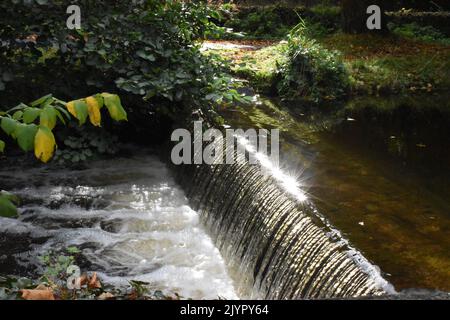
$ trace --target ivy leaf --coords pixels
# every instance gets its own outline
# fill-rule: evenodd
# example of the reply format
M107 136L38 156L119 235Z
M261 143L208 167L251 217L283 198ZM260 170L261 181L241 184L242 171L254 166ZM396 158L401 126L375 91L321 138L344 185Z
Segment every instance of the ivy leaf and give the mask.
M56 115L57 117L56 111L53 107L49 106L45 106L42 110L40 114L40 125L48 127L51 130L55 127L56 123Z
M19 124L16 129L15 134L18 144L22 150L27 151L25 152L33 150L34 146L34 141L38 127L34 124Z
M38 108L30 107L24 108L23 121L27 124L34 122L35 120L40 114L42 110Z
M52 132L48 127L44 126L40 126L35 137L34 143L35 153L36 158L37 158L43 162L46 163L52 158L54 151L56 147L56 143L55 138Z
M15 130L18 123L18 122L11 118L7 117L2 117L2 120L0 126L6 134L11 135L13 134Z
M126 120L127 120L127 114L125 110L123 109L119 96L112 94L106 93L102 93L102 97L104 98L104 102L110 114L111 118L117 121Z

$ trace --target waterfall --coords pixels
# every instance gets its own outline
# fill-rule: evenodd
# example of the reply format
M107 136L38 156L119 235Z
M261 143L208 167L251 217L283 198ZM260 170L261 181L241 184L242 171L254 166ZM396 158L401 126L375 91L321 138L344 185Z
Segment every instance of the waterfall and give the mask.
M257 165L248 164L248 154L256 151L249 145L245 145L246 155L232 150L236 158L235 164L191 165L178 166L178 179L184 188L193 208L200 212L202 221L227 262L230 272L234 277L238 291L244 298L288 299L343 298L381 295L395 292L393 288L380 274L379 270L365 259L362 254L350 246L337 230L333 229L317 211L295 183L286 183L291 178L278 168L272 167L268 158L259 154ZM243 139L236 139L235 144L242 143Z

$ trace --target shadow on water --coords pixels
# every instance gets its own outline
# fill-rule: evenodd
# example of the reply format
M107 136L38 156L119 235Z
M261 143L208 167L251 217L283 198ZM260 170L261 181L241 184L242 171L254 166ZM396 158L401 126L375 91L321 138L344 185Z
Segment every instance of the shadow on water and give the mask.
M235 128L280 128L280 151L281 163L288 172L297 177L320 212L375 264L385 273L386 279L392 282L398 290L409 288L423 288L450 291L450 180L449 121L448 111L450 107L448 97L438 96L433 98L364 99L352 101L338 111L330 106L330 112L312 112L297 105L285 106L273 100L262 99L262 103L251 106L229 108L221 112L228 124Z

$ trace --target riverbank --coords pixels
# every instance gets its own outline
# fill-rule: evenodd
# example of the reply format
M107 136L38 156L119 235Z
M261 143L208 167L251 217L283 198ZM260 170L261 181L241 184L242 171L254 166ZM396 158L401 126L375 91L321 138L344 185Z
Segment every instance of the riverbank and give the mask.
M387 37L375 35L349 35L337 33L314 40L325 48L334 52L335 56L342 61L348 73L349 88L348 97L368 95L377 96L384 96L398 94L408 94L442 92L450 90L450 46L438 43L427 43L398 37L393 35ZM282 40L229 40L225 41L207 41L204 47L206 52L220 55L228 64L229 71L237 77L246 79L260 93L272 95L277 95L277 85L281 77L280 68L287 60L287 42Z
M340 100L351 97L368 95L375 96L439 92L444 92L450 90L450 36L444 22L450 15L446 12L422 12L412 9L387 12L388 33L344 34L341 29L341 8L335 5L318 3L309 6L271 5L267 6L229 5L222 6L223 18L218 22L228 30L221 37L222 41L207 41L207 51L216 53L229 63L228 71L238 77L247 79L260 93L292 100L300 98L320 102L327 100ZM431 19L423 17L436 17Z

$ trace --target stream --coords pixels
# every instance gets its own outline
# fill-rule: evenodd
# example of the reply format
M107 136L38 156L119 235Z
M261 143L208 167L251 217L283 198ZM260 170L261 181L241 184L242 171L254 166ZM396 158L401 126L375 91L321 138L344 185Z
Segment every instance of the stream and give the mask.
M46 271L38 258L51 252L63 252L67 247L74 246L81 250L79 264L83 271L96 271L104 283L120 287L126 287L131 279L149 283L151 289L195 299L238 298L258 298L265 289L265 297L273 298L324 297L348 297L363 294L382 294L379 290L387 287L377 272L399 291L407 294L426 290L427 294L450 291L450 232L449 172L445 166L422 163L411 166L372 145L376 139L365 135L366 124L363 118L309 112L305 108L289 106L271 99L263 98L253 105L227 107L219 111L232 128L280 128L280 153L283 172L299 182L299 186L315 209L294 208L289 199L257 174L253 168L231 167L200 169L180 185L176 181L174 173L154 155L154 150L133 150L133 156L90 162L76 169L51 169L47 165L24 169L19 165L0 170L0 189L8 190L22 198L19 219L0 218L0 274L38 277ZM342 247L321 225L314 222L317 216L334 228L358 251ZM432 141L417 140L415 153L433 149ZM401 134L385 129L376 131L389 141ZM292 276L299 280L296 286L292 285ZM330 281L339 277L339 286ZM201 201L193 205L192 200L198 197Z
M440 165L436 162L421 164L422 171L407 166L387 152L378 150L372 146L374 137L364 135L363 131L355 128L365 126L361 119L313 114L297 105L287 107L274 100L263 98L257 105L222 109L221 113L232 128L279 128L281 165L285 171L296 177L307 196L316 206L321 215L335 227L374 264L381 269L385 278L394 285L397 290L407 290L422 289L450 291L450 202L448 197L450 189L448 167ZM425 148L418 139L415 153L426 152L433 154L432 143ZM387 130L382 132L383 139L392 140L394 133ZM338 128L347 127L347 131L337 133L329 129L337 124ZM444 97L439 102L444 106L450 101ZM375 131L376 126L372 124L365 129ZM431 100L421 100L422 105L426 106ZM387 103L380 98L377 103Z
M184 193L174 181L171 174L165 165L152 155L140 155L132 157L90 162L88 167L75 170L39 168L25 169L18 167L0 171L1 188L12 191L22 199L19 219L0 218L0 275L40 276L46 271L38 258L52 251L61 253L66 247L74 246L81 250L81 268L83 272L96 271L103 282L119 287L127 287L129 279L150 283L150 290L160 290L166 294L176 293L185 298L202 299L233 298L237 297L221 256L199 222L199 215L189 207Z

